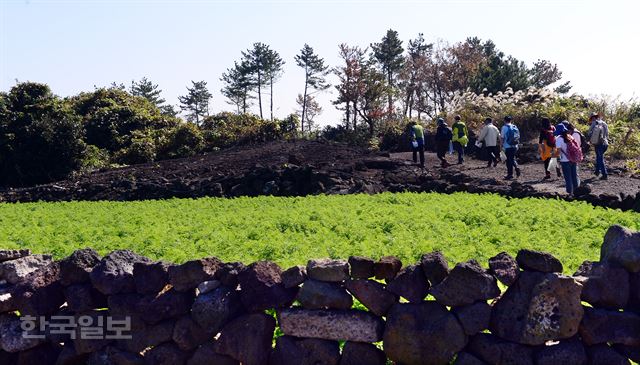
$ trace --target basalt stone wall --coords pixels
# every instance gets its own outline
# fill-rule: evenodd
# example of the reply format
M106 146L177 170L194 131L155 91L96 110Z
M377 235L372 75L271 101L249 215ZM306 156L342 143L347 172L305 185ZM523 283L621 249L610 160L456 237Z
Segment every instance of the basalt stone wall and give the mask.
M631 360L640 361L640 234L615 225L606 233L599 262L585 262L573 276L565 276L561 262L550 254L522 249L515 258L503 252L488 260L488 269L473 259L450 267L440 251L423 255L419 262L403 265L396 257L310 260L306 266L296 266L283 271L275 262L262 261L246 266L240 263L225 263L214 257L190 261L180 265L152 261L129 251L114 251L103 257L90 249L79 250L59 261L24 250L0 250L0 364L242 364L246 365L287 364L384 365L390 361L395 364L629 364ZM68 325L63 332L58 325L63 318Z

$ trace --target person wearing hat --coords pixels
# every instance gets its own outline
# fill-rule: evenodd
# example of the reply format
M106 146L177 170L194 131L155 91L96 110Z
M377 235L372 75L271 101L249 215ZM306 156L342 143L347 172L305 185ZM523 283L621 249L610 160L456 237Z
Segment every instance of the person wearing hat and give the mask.
M559 153L556 147L555 129L549 118L542 118L542 126L539 137L539 152L544 165L545 176L542 180L547 180L551 179L551 174L550 167L552 159L559 157ZM559 163L555 168L558 177L562 177Z
M503 149L506 156L507 174L504 180L509 180L513 178L513 174L514 168L517 177L521 176L521 170L520 170L516 160L516 154L518 149L518 145L520 141L520 133L518 128L513 124L511 115L504 118L505 123L501 130L502 144Z
M468 131L466 126L461 120L461 116L456 114L454 123L452 126L452 130L453 136L452 140L454 149L458 155L458 164L462 164L464 161L464 150L468 143Z
M413 162L417 163L419 153L420 165L423 168L425 164L424 147L424 128L419 124L414 121L410 122L410 129L412 141Z
M590 120L591 124L588 133L589 141L594 147L596 155L596 165L594 173L597 176L601 174L600 180L608 180L608 174L605 162L604 155L608 148L609 144L609 132L608 125L601 119L599 114L594 112L590 116Z
M453 137L452 132L443 118L438 118L437 123L438 125L435 137L436 145L436 151L438 159L441 161L441 167L447 167L451 165L446 161L446 154L449 149L449 146Z
M493 167L496 167L499 161L500 151L499 144L500 136L500 132L497 127L493 123L492 118L485 118L484 125L479 134L478 141L482 143L486 149L488 157L488 169L493 163Z
M560 123L555 128L554 134L556 137L556 147L560 152L560 162L565 181L566 192L571 196L574 194L576 188L579 187L580 183L577 170L577 162L571 160L569 150L569 143L577 143L578 150L580 141L575 139L575 132L572 132L564 123Z

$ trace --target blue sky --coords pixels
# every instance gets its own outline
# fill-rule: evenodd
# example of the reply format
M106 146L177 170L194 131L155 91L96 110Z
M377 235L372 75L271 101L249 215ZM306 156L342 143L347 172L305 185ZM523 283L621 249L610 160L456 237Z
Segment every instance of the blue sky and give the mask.
M627 98L640 95L640 73L637 66L640 55L640 28L637 24L640 2L633 0L582 1L572 0L549 0L357 1L296 1L136 0L130 1L70 0L28 1L0 0L0 90L8 90L17 80L47 82L56 94L66 96L115 82L128 84L133 80L146 76L160 85L169 103L177 104L177 96L184 94L189 80L205 80L214 94L211 111L234 110L219 93L221 74L255 42L264 42L279 52L286 62L284 75L274 91L276 117L282 117L294 111L296 95L303 89L303 74L292 59L307 42L332 66L339 64L338 45L344 43L365 47L381 38L388 28L397 30L405 43L422 31L430 43L440 39L453 43L475 36L493 40L500 49L530 64L540 58L558 63L566 79L572 81L575 91L589 95L605 94ZM323 124L336 124L342 115L329 103L336 95L328 92L318 96L325 112L317 119Z

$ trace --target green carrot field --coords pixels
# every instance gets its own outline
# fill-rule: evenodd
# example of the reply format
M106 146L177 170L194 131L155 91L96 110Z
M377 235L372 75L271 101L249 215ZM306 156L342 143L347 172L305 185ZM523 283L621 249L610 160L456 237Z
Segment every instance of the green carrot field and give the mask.
M212 198L130 202L85 202L0 204L0 248L29 248L38 253L51 253L60 258L79 248L91 247L103 254L115 249L130 249L152 258L176 262L207 256L216 256L225 261L241 261L247 263L262 259L273 260L285 267L306 263L307 259L324 257L345 258L351 255L363 255L376 258L383 255L397 255L406 264L417 261L421 254L435 250L442 250L451 263L476 258L485 266L488 258L504 250L514 255L520 247L553 252L565 265L565 271L572 272L584 259L597 260L604 234L610 225L617 224L640 230L640 214L593 207L587 203L536 199L509 199L494 195L416 193L384 194L376 195L316 196L297 198L264 197L228 199Z

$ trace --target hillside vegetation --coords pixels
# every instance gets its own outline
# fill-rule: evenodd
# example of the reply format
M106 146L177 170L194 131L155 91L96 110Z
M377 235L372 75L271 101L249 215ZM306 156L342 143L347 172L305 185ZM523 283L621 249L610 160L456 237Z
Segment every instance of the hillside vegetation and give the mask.
M313 196L301 198L266 197L227 199L212 198L127 202L85 202L0 204L0 245L4 248L30 248L36 252L51 253L60 258L79 248L92 247L104 254L115 249L130 249L149 257L175 262L206 256L217 256L225 261L241 261L247 263L262 259L273 260L283 266L302 264L310 257L346 258L350 255L365 255L377 258L384 255L396 255L406 262L414 262L423 253L441 249L452 263L474 258L483 262L502 250L514 254L522 247L551 252L567 265L564 271L571 272L585 259L597 260L603 235L610 225L617 224L640 230L640 214L597 208L586 203L536 199L508 199L495 195L386 193L377 195Z
M640 102L635 99L626 100L570 94L571 86L555 63L545 59L528 64L500 50L494 42L474 37L452 44L443 41L431 42L421 34L405 42L397 32L390 29L371 49L345 44L338 45L339 65L330 65L306 43L294 58L296 65L305 70L305 83L298 86L305 92L297 96L298 110L294 114L274 116L273 84L280 80L286 60L267 44L256 42L220 78L220 84L192 80L187 87L187 94L178 96L180 107L167 103L161 87L145 77L138 81L132 80L130 87L117 83L64 97L59 96L46 84L34 82L18 82L7 91L0 91L0 188L31 186L65 179L96 170L191 156L236 146L271 141L318 137L383 151L405 150L409 147L408 123L421 122L431 135L438 117L446 118L450 124L458 113L474 135L487 116L501 121L504 116L511 114L526 140L537 137L542 118L550 118L555 124L568 119L579 129L586 130L590 113L597 112L609 123L611 144L608 153L609 158L623 159L630 170L639 171L640 138L637 132L640 125ZM328 108L338 108L343 116L333 120L321 130L315 118ZM219 87L231 109L211 110L212 88ZM316 94L332 88L336 96L329 105L319 105ZM338 79L331 85L330 73Z

